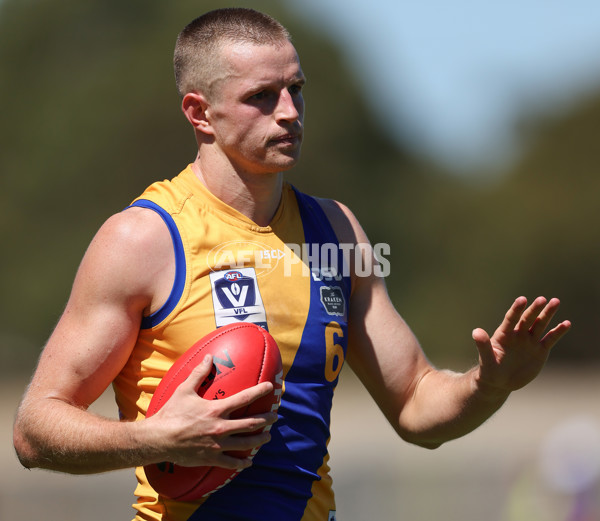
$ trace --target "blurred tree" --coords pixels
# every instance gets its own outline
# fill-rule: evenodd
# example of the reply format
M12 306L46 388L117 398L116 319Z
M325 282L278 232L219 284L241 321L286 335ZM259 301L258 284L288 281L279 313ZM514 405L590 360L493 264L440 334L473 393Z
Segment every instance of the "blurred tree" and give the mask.
M0 281L2 296L0 347L1 359L16 363L20 352L28 353L25 363L29 366L62 310L79 261L94 232L109 215L123 208L153 180L173 177L195 157L195 142L191 130L180 111L172 73L172 53L177 32L195 16L222 5L215 1L167 3L159 0L99 1L56 0L51 2L5 0L0 6L0 95L4 102L0 137L3 151L0 157L0 231L4 245ZM278 2L253 2L253 7L271 13L290 28L310 82L306 89L308 130L302 164L290 179L301 188L355 203L365 195L376 198L378 179L384 178L379 159L401 165L404 156L385 139L368 113L348 72L344 68L340 52L326 39L291 19Z
M600 92L555 116L523 113L522 119L524 152L517 164L494 183L453 184L433 175L425 176L431 183L426 189L414 192L421 208L401 244L417 245L422 250L406 264L415 271L414 279L401 272L399 281L393 277L392 292L401 309L425 346L434 346L433 358L443 363L459 354L461 359L475 358L476 352L469 339L471 330L478 325L493 332L502 313L516 296L523 294L531 300L539 295L558 296L563 301L557 319L569 318L574 324L573 329L552 355L551 363L588 363L600 360L595 344L600 313L600 282L596 274L600 261L600 206L596 201L600 188L600 154L596 141L596 130L600 125ZM409 285L404 291L400 288L408 281Z
M306 134L302 160L288 178L302 190L343 201L356 213L373 242L389 242L392 273L387 282L394 302L416 332L433 361L442 365L457 358L473 360L477 353L469 337L475 325L492 330L516 295L554 294L563 298L562 316L574 319L575 329L553 359L598 360L600 356L589 341L595 334L599 287L593 271L598 264L598 216L595 202L598 162L593 133L600 120L600 98L534 131L535 139L520 164L494 184L475 183L453 177L392 142L365 106L355 78L356 70L348 70L343 52L324 35L290 17L280 2L254 1L252 7L271 13L291 29L308 81L305 93L307 105ZM221 4L215 1L105 0L40 2L33 0L4 0L0 5L0 99L4 100L0 130L0 235L3 243L0 274L0 362L4 368L29 367L63 308L79 261L94 232L109 215L118 211L154 180L175 176L196 155L193 135L181 113L172 75L172 50L177 32L194 17Z
M504 187L495 196L496 207L513 200L516 211L509 212L508 223L513 230L511 239L518 254L512 258L513 285L522 291L560 295L564 306L562 314L573 317L574 327L569 334L569 343L555 353L559 358L574 361L600 360L595 344L600 328L598 318L600 314L600 279L596 273L600 264L600 205L597 198L600 193L600 150L597 143L597 130L600 126L600 92L587 99L581 100L575 109L554 115L539 116L532 121L533 127L528 153L510 175Z

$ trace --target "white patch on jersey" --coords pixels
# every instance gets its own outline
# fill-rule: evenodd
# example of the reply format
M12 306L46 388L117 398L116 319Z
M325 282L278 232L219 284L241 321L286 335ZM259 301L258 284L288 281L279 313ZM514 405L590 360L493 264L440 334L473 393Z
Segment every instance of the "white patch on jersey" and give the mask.
M221 327L232 323L243 322L254 323L266 328L266 313L257 282L257 275L254 268L248 267L221 271L214 271L209 274L212 290L212 296L216 327Z

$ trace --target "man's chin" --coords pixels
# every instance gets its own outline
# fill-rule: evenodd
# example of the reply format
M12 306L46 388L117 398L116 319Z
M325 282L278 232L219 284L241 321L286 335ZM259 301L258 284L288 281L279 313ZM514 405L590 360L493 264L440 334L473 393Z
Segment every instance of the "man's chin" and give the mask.
M284 172L289 170L293 168L299 162L300 156L299 152L294 154L281 155L272 161L269 162L270 164L268 169L274 173L277 172Z

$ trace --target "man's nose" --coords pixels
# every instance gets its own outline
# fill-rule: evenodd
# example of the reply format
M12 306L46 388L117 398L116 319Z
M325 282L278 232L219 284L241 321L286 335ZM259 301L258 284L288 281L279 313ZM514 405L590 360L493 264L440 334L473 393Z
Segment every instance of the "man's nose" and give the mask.
M292 121L297 120L300 116L301 107L297 106L297 101L287 89L283 89L280 94L276 109L276 115L278 119Z

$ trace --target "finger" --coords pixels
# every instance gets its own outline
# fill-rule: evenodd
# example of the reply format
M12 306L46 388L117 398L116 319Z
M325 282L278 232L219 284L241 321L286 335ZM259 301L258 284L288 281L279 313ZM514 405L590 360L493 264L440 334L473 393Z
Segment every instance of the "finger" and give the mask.
M488 343L490 343L490 338L486 331L480 328L476 328L472 333L472 337L476 344L480 345L484 345Z
M542 346L549 350L570 330L571 326L571 322L567 320L562 322L554 328L548 332L545 336L541 341Z
M545 308L547 302L546 297L541 297L536 298L530 306L523 313L516 328L521 331L525 331L529 332L535 322L540 314Z
M527 305L527 299L522 296L517 298L507 312L501 325L499 326L498 331L504 334L508 334L512 332L515 328L521 319L521 317Z
M266 431L251 435L246 435L230 436L222 440L220 444L220 448L224 452L241 451L245 451L258 448L267 443L272 439L270 433Z
M187 378L181 385L193 389L197 394L203 382L204 382L209 375L213 367L212 359L212 355L208 354L203 358L200 364L195 367Z
M227 469L238 470L242 470L252 465L252 456L248 457L239 457L232 453L228 454L223 452L216 452L208 458L203 458L202 462L200 466L218 467ZM199 466L198 462L194 460L189 461L185 460L183 461L175 461L176 464L182 467L194 467ZM255 447L251 447L244 450L250 450Z
M230 469L235 470L242 470L251 466L252 464L252 457L238 458L234 456L222 453L216 457L214 462L214 466L222 468Z
M277 413L273 412L268 412L249 416L235 419L230 419L228 423L228 434L246 434L250 432L263 431L267 432L270 431L272 425L277 421L278 417Z
M270 382L263 382L243 390L229 397L219 400L220 405L223 406L223 410L228 413L241 408L246 407L255 401L267 395L273 391L273 384Z
M560 301L556 298L552 298L548 303L541 311L533 323L530 327L530 331L534 336L541 337L543 333L546 329L557 311L560 305Z

